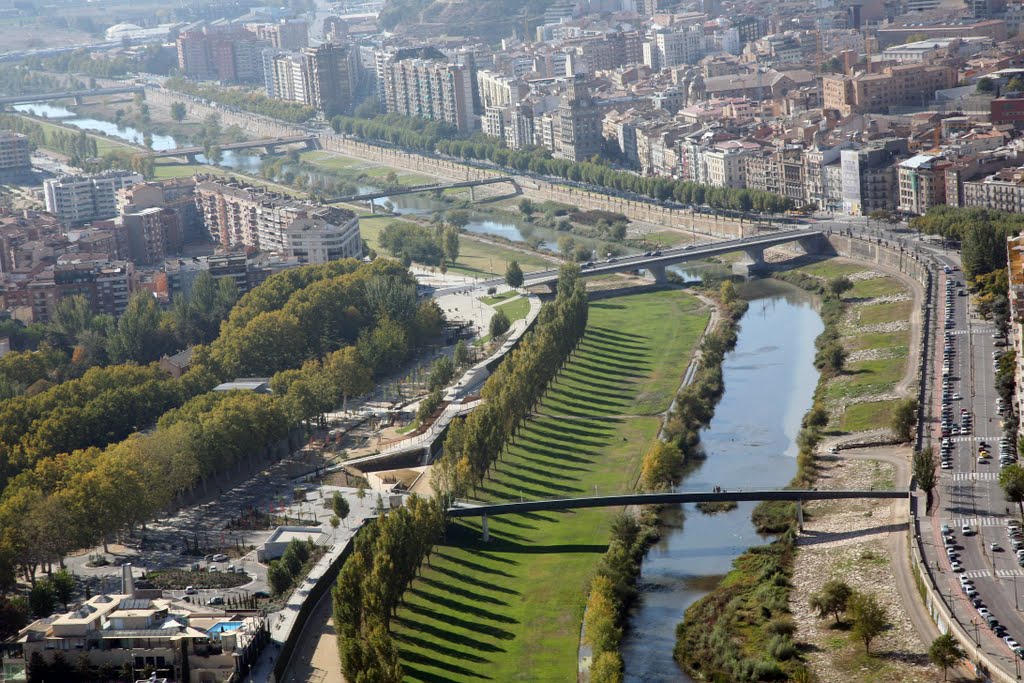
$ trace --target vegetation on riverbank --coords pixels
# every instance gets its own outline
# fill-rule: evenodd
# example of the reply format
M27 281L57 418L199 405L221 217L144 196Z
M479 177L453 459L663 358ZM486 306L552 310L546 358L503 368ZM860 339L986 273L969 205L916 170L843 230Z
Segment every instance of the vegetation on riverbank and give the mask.
M480 522L467 520L450 525L428 568L411 587L393 625L408 680L477 680L481 671L495 680L570 680L575 677L579 632L588 586L609 547L609 530L616 515L609 510L593 510L494 517L489 520L490 543L480 541ZM632 490L639 473L640 454L655 438L660 421L652 415L668 406L690 354L707 321L707 312L695 298L674 289L592 301L586 333L574 356L548 388L542 403L477 491L477 497L491 501L550 496L616 493Z

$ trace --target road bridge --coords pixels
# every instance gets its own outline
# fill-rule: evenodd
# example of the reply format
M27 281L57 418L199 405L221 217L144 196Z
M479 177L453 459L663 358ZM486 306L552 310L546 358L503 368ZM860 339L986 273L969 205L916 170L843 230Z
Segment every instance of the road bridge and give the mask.
M314 150L319 148L318 138L314 135L299 135L285 137L258 139L217 145L221 151L237 150L261 148L268 154L274 154L279 146L303 143L306 149ZM185 159L190 163L195 163L198 155L206 153L204 147L192 146L150 152L149 156L153 158L180 157Z
M910 499L911 492L906 489L882 490L837 490L769 489L765 490L735 490L731 491L644 493L570 498L556 498L541 500L501 503L483 503L471 501L456 501L446 514L451 518L482 517L483 540L489 540L488 517L493 515L606 507L618 507L636 505L674 504L712 502L795 501L798 528L802 529L803 521L802 502L816 500L879 499Z
M470 201L475 201L474 187L504 183L511 184L516 194L521 193L521 188L513 177L503 176L476 180L471 180L448 183L437 183L411 186L393 190L365 193L330 199L325 203L351 203L361 201L368 201L371 213L375 212L375 199L425 192L437 192L449 189L468 188L470 192Z
M143 86L125 86L123 87L99 88L37 94L25 94L0 97L0 107L24 103L41 102L64 99L74 99L75 104L82 104L85 97L145 92Z
M825 238L826 232L820 228L780 231L743 238L655 251L646 255L635 255L598 262L589 267L585 266L580 275L587 277L623 272L645 270L651 274L656 282L663 283L666 279L666 267L686 261L697 260L743 250L750 261L749 267L756 268L764 263L764 252L767 248L795 242L808 254L823 253L832 249ZM529 272L524 277L524 287L547 285L553 289L558 280L558 269Z

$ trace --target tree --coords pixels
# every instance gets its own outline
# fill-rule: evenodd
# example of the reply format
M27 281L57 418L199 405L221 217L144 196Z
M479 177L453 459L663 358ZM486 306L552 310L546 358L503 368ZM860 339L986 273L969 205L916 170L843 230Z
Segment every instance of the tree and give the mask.
M468 346L465 341L460 339L456 344L454 348L453 360L456 366L460 367L468 364L471 359L471 353Z
M837 374L841 373L844 367L846 358L846 352L843 346L837 342L830 342L820 349L817 354L815 360L815 366L824 372L832 374Z
M186 105L182 102L178 102L176 101L171 104L170 110L171 116L176 122L180 122L185 119L187 112Z
M347 500L341 492L334 492L332 499L332 510L335 516L341 520L346 519L350 512L350 506Z
M939 667L943 670L944 680L947 680L948 669L954 666L966 656L964 652L955 638L951 633L948 632L939 636L931 643L928 653L929 659L935 666Z
M899 402L895 407L892 414L890 426L892 430L901 441L911 441L913 429L915 423L918 406L916 399L906 399Z
M523 285L524 279L523 271L516 260L511 260L507 266L505 276L505 281L508 286L517 289Z
M329 520L329 523L335 533L340 523L340 518L336 515L332 515Z
M719 294L723 303L727 305L735 301L738 296L735 285L731 280L723 280L719 288Z
M827 281L827 288L829 292L838 297L853 288L853 284L846 276L837 276Z
M76 585L75 578L65 568L51 575L50 580L51 587L55 598L61 602L66 612L69 602L73 596Z
M830 580L823 585L820 592L810 595L809 606L818 613L820 619L830 615L834 616L837 626L841 623L841 616L846 610L853 592L849 585L842 581L836 580Z
M112 362L121 363L132 361L142 364L159 358L165 349L160 330L160 313L152 297L146 292L140 291L132 295L125 311L118 320L115 328L108 337L108 353Z
M933 490L936 484L935 461L932 448L915 451L912 462L912 474L918 485L926 494L930 498Z
M623 632L616 624L617 613L615 605L614 586L610 577L599 575L593 579L585 613L584 630L584 643L591 646L595 655L607 651L616 651Z
M269 565L267 571L267 581L270 588L274 595L280 595L286 591L292 585L292 576L287 567L281 560L274 560Z
M1001 469L999 473L999 483L1007 500L1017 504L1020 508L1022 517L1024 517L1024 467L1016 463Z
M39 581L32 587L29 597L29 606L32 613L36 616L41 618L49 616L53 613L56 607L56 598L54 594L53 588L49 581Z
M526 217L530 218L537 209L533 201L527 198L521 198L518 204L519 211Z
M464 228L470 221L470 215L468 211L461 209L455 209L448 211L445 217L446 222L458 228Z
M986 78L982 78L977 81L976 90L979 93L991 93L995 91L995 87L991 79Z
M492 339L499 337L505 333L511 327L511 322L504 310L498 309L492 317L489 324L489 332Z
M1015 77L1010 79L1006 86L1005 90L1008 92L1015 92L1024 91L1024 81L1018 77Z
M622 683L623 679L622 668L623 670L623 664L621 656L618 652L604 651L594 657L590 671L589 683Z
M856 591L850 598L848 605L848 611L852 620L851 633L865 644L865 651L869 654L871 641L886 630L889 626L887 613L883 605L872 595Z
M455 372L455 365L451 358L447 356L442 356L432 366L427 385L430 392L445 387L454 378Z
M643 489L649 491L669 487L674 480L683 462L683 455L678 446L674 443L658 440L644 455L640 477L640 482Z
M460 252L460 241L458 228L447 228L443 231L442 240L442 249L448 263L456 263Z

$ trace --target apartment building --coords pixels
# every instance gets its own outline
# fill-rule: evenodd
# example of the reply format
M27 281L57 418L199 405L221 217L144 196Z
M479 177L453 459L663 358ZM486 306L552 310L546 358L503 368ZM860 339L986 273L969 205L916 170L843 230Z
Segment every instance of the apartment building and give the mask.
M46 210L68 225L116 216L118 212L117 193L121 189L143 182L144 177L137 173L125 170L109 170L98 174L88 175L69 175L46 180L43 186Z
M148 207L124 213L115 221L115 232L120 234L122 243L126 246L125 253L128 259L137 265L150 265L160 263L170 255L180 252L183 245L182 232L178 214L172 209L156 207Z
M31 153L29 141L27 136L7 131L0 131L0 182L22 179L31 174Z
M990 208L1015 213L1024 213L1024 168L1006 168L980 180L963 182L963 206L972 206Z
M358 86L359 70L359 53L354 45L327 43L316 47L309 47L301 49L304 103L321 111L328 117L351 113L354 106L355 93Z
M958 73L954 67L942 65L932 66L917 63L885 67L881 73L870 73L853 75L826 75L822 77L823 104L826 109L835 109L845 116L855 113L887 113L892 106L922 106L931 101L935 91L955 87Z
M529 91L529 86L521 80L514 77L488 70L479 70L476 74L477 86L481 106L485 111L487 107L505 107L519 104Z
M473 98L473 67L449 62L447 57L436 50L428 48L416 50L403 50L393 53L379 64L383 88L385 108L388 112L446 122L460 131L472 131L476 126Z
M589 88L583 78L576 78L569 82L558 107L559 129L558 133L559 141L557 155L573 161L584 161L600 153L603 146L602 127L602 114L590 94Z
M315 205L240 183L213 178L200 180L196 186L197 200L210 237L226 248L249 247L297 258L301 263L321 263L325 261L362 255L362 242L357 218L354 213L340 208Z
M253 23L245 24L245 28L256 35L257 39L270 44L274 49L295 50L308 46L308 24L305 20L297 19L282 19L275 23Z
M229 84L255 82L262 80L263 72L262 50L271 46L269 42L260 40L255 33L247 30L241 25L218 21L204 27L183 32L177 37L178 67L188 77L200 80L215 80Z
M698 24L678 29L664 28L653 31L648 40L643 43L643 62L655 70L660 70L679 65L690 64L695 64L704 56L706 47L704 30L702 26Z
M871 143L859 149L842 150L840 154L842 185L843 212L853 215L867 215L876 210L895 210L898 205L898 193L897 162L908 155L907 139L890 139Z
M68 254L59 258L56 264L42 269L25 278L9 283L3 294L5 308L21 309L27 313L21 316L27 322L50 322L59 302L66 298L77 295L83 296L94 313L117 316L124 312L131 292L133 268L131 262L109 261L105 258L95 259L74 254Z
M941 156L929 155L917 155L898 163L899 209L904 212L920 215L924 214L932 206L946 203L946 170L951 164Z

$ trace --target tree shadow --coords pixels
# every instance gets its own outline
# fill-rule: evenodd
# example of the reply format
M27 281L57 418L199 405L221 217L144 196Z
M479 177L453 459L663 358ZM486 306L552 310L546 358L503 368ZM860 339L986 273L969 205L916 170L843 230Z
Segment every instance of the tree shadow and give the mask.
M557 451L549 451L551 457L558 460L557 465L560 471L579 472L586 472L590 469L564 464L570 459L561 457L563 454ZM512 455L515 461L521 460L545 466L553 466L557 463L532 457L523 452L516 452ZM575 459L581 462L591 462L591 460L581 459ZM528 452L534 453L533 448Z
M450 663L430 659L425 655L408 650L401 652L402 659L416 663L443 669L457 675L479 678L485 680L491 680L490 677ZM431 683L451 683L451 677L431 673L403 664L403 669L407 675L413 675L422 680Z
M579 405L587 405L602 406L608 408L619 408L630 403L629 399L621 395L614 397L599 397L594 393L587 396L569 388L563 386L556 389L556 393L564 399L568 399Z
M489 663L490 660L468 652L445 646L436 641L431 641L406 633L392 631L393 637L399 642L418 647L429 652L435 652L439 655L480 664ZM399 617L394 620L410 629L427 632L436 635L434 632L441 629L424 629L419 622L412 621ZM450 635L437 635L438 638L476 649L471 643L476 641L462 642L461 638ZM417 653L409 653L416 657Z
M515 638L515 634L509 631L483 623L466 621L450 614L440 615L426 607L412 603L407 603L404 608L422 617L439 621L457 628L461 628L471 632L478 632L488 636L503 640L510 640Z
M514 578L514 575L508 573L498 569L470 561L452 554L439 552L435 552L434 555L454 564L457 564L471 570L483 573L487 573L510 578Z
M434 567L434 572L443 574L453 579L484 589L512 595L520 595L519 591L488 582L449 568L448 567Z
M455 600L429 593L413 586L407 590L411 593L424 601L434 603L454 612L462 614L469 614L478 618L502 623L513 624L520 622L510 617L492 612L461 601Z

